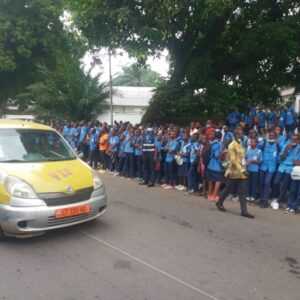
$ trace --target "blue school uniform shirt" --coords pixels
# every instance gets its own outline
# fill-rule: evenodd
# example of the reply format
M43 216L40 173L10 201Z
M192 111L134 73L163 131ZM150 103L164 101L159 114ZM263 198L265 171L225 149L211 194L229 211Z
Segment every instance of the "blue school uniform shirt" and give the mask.
M130 154L134 153L133 140L133 138L128 135L125 140L124 151L125 153L129 153Z
M266 119L266 115L265 112L261 111L259 112L258 113L258 125L260 128L264 128L265 126Z
M192 164L194 164L198 162L198 152L199 154L200 144L197 142L192 142L190 143L189 154L189 162Z
M251 163L247 165L247 170L250 172L259 172L259 166L262 159L262 151L258 148L252 149L254 148L248 148L247 152L246 153L246 160L247 162L253 160L259 161L259 164Z
M70 143L72 141L71 128L67 126L64 126L63 133L64 138Z
M176 151L178 150L178 143L177 139L173 139L175 140L169 140L166 146L167 152L168 150L166 157L166 162L173 162L175 158Z
M279 156L279 147L277 143L270 143L267 141L266 141L262 149L262 161L260 166L260 170L264 172L272 173L276 172L278 164Z
M249 116L251 115L245 114L243 116L243 121L246 125L251 126L252 126L253 122L253 119Z
M223 139L223 143L227 145L232 141L233 141L234 137L234 135L231 131L227 131L229 132L224 133Z
M291 108L286 112L286 116L285 123L287 125L294 125L295 123L295 116L294 112L292 108Z
M97 134L95 133L91 135L90 138L89 143L90 151L93 151L97 149L98 139Z
M250 110L249 114L252 119L254 119L256 117L257 113L255 106L254 108L253 106Z
M117 155L121 158L125 156L125 147L126 141L124 140L120 142L119 151L119 155Z
M155 142L154 140L155 147L157 152L161 152L162 148L162 144L161 140L160 140L156 138L155 137Z
M258 139L257 148L259 148L261 150L264 148L266 141L263 137L259 136ZM248 149L250 146L250 141L252 140L248 139Z
M229 113L229 114L227 118L227 121L229 125L233 125L234 126L238 124L240 120L240 114L237 112L233 112Z
M286 173L290 174L292 172L294 165L294 161L300 159L300 145L297 145L288 151L288 153L285 159L281 161L278 170L281 173ZM281 154L283 154L287 146L287 144L282 151Z
M120 138L117 136L111 136L109 139L109 144L112 152L114 153L118 152L119 144L120 142Z
M275 112L271 111L272 112L269 112L267 117L268 121L268 124L272 126L273 126L277 123L276 122L277 117Z
M286 112L284 111L283 110L280 114L279 121L279 125L282 129L283 128L285 127L286 117Z
M210 170L214 171L219 172L223 171L222 163L220 158L222 151L223 148L221 142L217 141L213 141L211 144L210 157L209 162L207 168Z
M288 139L286 135L284 134L283 134L279 136L277 140L280 150L282 150L286 145L288 141Z
M189 163L190 161L190 157L191 145L190 141L186 142L182 141L181 150L182 158L184 163Z
M79 143L82 143L87 135L89 131L89 128L84 126L80 128Z
M138 147L134 147L134 155L136 156L140 156L142 155L142 151L143 137L141 136L136 136L134 139L134 144L137 145L138 145Z
M78 129L74 127L72 127L70 131L71 139L71 145L74 149L75 148L77 147L78 137Z

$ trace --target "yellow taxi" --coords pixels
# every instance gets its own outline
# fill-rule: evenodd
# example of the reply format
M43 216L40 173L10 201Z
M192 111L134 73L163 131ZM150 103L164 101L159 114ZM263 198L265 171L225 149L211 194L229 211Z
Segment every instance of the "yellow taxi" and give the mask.
M95 219L105 212L107 204L107 198L105 188L98 174L79 158L60 134L53 129L47 126L27 121L7 120L0 120L0 239L6 236L23 237L29 237L42 234L47 231L86 222Z

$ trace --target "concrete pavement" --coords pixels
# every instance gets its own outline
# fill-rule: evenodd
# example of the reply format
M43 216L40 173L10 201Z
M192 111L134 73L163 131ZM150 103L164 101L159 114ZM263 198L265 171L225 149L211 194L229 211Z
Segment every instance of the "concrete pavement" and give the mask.
M242 219L239 215L239 204L230 202L225 204L230 212L224 214L217 211L214 206L202 198L186 196L181 192L163 190L159 188L150 189L139 186L136 182L104 175L110 201L108 211L101 219L91 223L50 233L42 237L28 240L16 240L12 239L0 244L0 299L91 299L116 300L120 299L149 300L199 299L228 300L300 300L300 216L287 216L280 212L249 208L256 216L255 220Z

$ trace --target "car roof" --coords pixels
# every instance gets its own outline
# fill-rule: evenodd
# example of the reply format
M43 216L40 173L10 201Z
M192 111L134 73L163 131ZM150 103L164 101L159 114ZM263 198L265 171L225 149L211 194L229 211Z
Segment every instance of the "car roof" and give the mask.
M0 129L28 129L39 130L43 130L50 131L48 130L54 131L54 129L48 126L30 121L18 120L4 119L0 119Z

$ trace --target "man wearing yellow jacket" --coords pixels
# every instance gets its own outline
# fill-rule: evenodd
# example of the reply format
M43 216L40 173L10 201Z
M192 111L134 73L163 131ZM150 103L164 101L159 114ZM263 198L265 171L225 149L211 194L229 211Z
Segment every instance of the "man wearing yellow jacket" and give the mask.
M242 128L238 127L235 131L235 138L230 144L228 148L227 157L227 166L225 176L227 179L226 186L222 192L219 201L215 204L220 211L225 212L226 210L223 205L225 200L230 193L236 191L239 197L240 204L241 208L241 216L249 218L254 218L254 216L248 213L247 206L247 202L246 198L248 185L247 176L246 162L245 155L245 149L242 140L243 136L243 132Z

